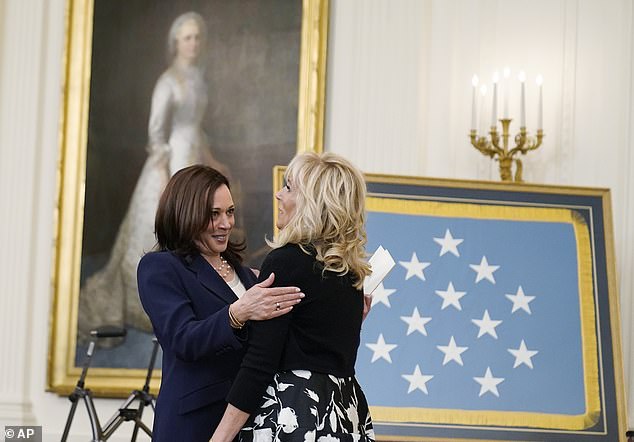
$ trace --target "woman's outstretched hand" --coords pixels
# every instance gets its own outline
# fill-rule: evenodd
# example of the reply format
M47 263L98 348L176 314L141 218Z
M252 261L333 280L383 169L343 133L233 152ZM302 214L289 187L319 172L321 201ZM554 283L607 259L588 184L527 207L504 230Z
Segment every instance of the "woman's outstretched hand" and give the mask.
M252 287L243 294L238 301L234 302L231 306L231 311L237 320L242 323L248 320L265 320L274 318L285 314L291 311L293 307L300 302L304 295L298 287L271 287L276 276L272 272L268 278Z

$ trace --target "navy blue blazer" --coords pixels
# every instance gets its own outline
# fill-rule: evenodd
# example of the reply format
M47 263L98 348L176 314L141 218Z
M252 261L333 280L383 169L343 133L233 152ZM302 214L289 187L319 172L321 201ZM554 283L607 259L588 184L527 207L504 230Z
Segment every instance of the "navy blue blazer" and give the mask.
M242 360L246 338L246 328L238 332L229 326L228 305L237 300L236 295L203 257L199 255L192 257L189 261L170 252L152 252L145 255L140 261L137 272L139 294L142 304L152 323L155 334L163 350L161 387L157 400L153 430L153 441L208 441L219 422L226 407L225 399ZM239 278L248 290L256 281L256 277L250 269L244 267L236 269Z

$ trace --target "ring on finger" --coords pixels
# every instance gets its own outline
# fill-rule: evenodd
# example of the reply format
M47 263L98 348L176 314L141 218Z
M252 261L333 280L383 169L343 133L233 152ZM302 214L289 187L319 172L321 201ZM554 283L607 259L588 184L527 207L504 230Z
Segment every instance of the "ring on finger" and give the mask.
M280 303L278 302L276 302L275 306L275 310L280 310L281 306L280 308Z

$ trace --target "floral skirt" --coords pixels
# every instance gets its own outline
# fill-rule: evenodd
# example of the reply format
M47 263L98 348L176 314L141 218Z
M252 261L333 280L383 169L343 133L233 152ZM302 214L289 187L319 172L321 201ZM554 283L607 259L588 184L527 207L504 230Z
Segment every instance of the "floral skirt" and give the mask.
M338 378L330 375L301 370L276 373L273 382L264 393L262 405L252 414L238 436L242 442L279 442L289 441L312 442L349 442L353 441L368 442L376 440L366 398L354 377Z

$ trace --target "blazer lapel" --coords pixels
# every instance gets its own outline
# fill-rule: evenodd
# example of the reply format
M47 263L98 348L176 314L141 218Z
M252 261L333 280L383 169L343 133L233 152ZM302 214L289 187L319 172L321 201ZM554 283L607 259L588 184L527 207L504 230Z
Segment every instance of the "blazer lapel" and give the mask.
M228 304L235 302L238 298L232 290L204 258L200 255L196 255L191 263L190 268L195 272L200 283L215 295L221 298Z

